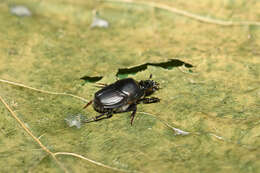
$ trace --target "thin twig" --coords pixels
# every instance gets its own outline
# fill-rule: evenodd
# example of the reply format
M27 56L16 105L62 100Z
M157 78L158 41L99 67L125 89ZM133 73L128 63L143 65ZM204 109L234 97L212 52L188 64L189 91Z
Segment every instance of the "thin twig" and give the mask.
M159 120L160 121L169 128L173 130L177 135L187 135L191 133L192 132L187 132L180 129L176 128L172 126L164 120L150 113L144 112L137 112L140 113L154 117L154 118Z
M33 135L33 134L26 126L18 117L14 112L4 100L0 95L0 100L8 110L16 121L20 124L23 129L32 137L35 142L39 144L42 149L50 155L65 173L68 173L68 171L60 161L56 158L55 154L50 151L47 147L43 145L39 139Z
M16 115L12 110L6 103L2 98L0 95L0 98L3 103L12 115L18 122L27 133L41 146L41 148L51 155L55 160L62 168L66 173L68 172L64 166L59 162L55 156L58 155L69 155L80 158L86 160L90 162L106 168L111 169L118 171L125 172L138 172L136 171L129 171L116 168L105 165L99 162L97 162L95 161L82 156L74 153L61 152L53 153L46 147L39 141L41 140L39 140L42 135L38 138L35 137L32 133L25 125ZM89 101L81 97L75 95L64 93L60 93L48 91L43 90L35 88L18 83L9 81L7 80L0 79L0 83L1 82L17 86L25 88L39 92L48 94L59 95L64 95L71 96L78 99L88 102Z
M85 102L88 102L88 100L86 100L86 99L79 96L73 95L74 94L62 93L54 92L50 91L46 91L41 89L34 88L26 85L14 82L2 79L0 79L0 82L6 83L12 85L21 87L25 88L39 92L48 94L57 95L61 95L70 96L81 100Z
M213 24L225 26L230 26L251 25L260 26L260 22L256 21L226 21L217 19L213 19L208 17L201 16L187 11L178 9L164 4L159 3L142 1L128 0L102 0L104 1L111 2L130 3L138 4L143 5L149 6L155 8L163 9L181 15L201 22Z
M140 113L145 114L151 116L152 116L160 121L165 125L176 132L177 134L178 135L183 134L181 135L186 135L190 134L197 135L207 134L219 140L232 144L237 146L242 147L249 150L255 150L259 148L255 147L244 144L233 142L232 140L224 138L224 137L217 135L211 132L203 132L205 133L197 132L187 132L174 127L170 125L164 120L158 117L157 116L150 113L144 112L137 112Z
M81 155L75 153L65 152L58 152L54 153L55 157L57 155L68 155L76 157L81 159L86 160L90 162L99 166L104 167L108 169L111 169L116 171L125 172L138 172L136 171L131 171L120 169L106 165L102 163L92 160Z

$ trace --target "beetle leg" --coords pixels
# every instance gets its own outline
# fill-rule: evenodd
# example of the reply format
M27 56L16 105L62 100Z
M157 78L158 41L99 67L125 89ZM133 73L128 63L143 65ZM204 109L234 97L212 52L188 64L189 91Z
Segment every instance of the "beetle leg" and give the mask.
M108 84L101 83L97 82L96 84L106 86L108 86Z
M94 116L94 121L96 121L100 120L101 116L102 117L107 113L102 113L102 114L95 117Z
M133 123L133 122L137 109L136 105L134 105L132 114L131 115L131 127Z
M103 119L112 117L112 113L110 112L106 112L104 113L103 113L95 117L93 117L84 121L86 123L93 122L94 121L98 121ZM102 117L105 115L106 115L106 117Z
M90 118L84 121L86 123L87 123L100 120L101 117L105 115L105 113L103 113L95 117Z
M145 98L138 100L138 103L143 102L141 103L148 104L153 103L160 102L160 99L155 97L150 97L152 98Z
M84 110L86 108L93 103L93 100L89 101L83 108Z
M101 87L102 88L108 86L108 84L100 83L94 83L97 84L96 87Z
M108 114L107 112L106 118L111 118L113 114L109 112Z

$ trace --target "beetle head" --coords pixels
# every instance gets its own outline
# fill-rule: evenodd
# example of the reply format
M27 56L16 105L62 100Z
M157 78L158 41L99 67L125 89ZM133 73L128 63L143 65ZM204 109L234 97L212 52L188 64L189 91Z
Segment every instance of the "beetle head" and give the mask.
M159 83L152 80L141 80L139 83L140 86L143 91L144 91L145 95L145 96L149 96L150 95L157 90L159 90Z

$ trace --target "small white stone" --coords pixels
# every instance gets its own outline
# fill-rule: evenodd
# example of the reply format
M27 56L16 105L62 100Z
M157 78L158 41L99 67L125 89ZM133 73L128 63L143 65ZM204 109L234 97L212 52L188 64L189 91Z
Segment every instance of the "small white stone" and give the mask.
M15 15L23 17L21 16L30 16L33 14L31 12L27 7L23 6L13 6L12 8L11 6L10 12Z
M105 20L98 17L94 16L93 21L91 25L91 28L97 27L102 28L108 28L109 26L109 25L108 21Z

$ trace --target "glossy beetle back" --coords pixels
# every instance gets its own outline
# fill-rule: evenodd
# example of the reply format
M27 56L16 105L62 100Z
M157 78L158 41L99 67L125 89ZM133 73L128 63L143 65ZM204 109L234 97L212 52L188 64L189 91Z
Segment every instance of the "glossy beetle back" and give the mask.
M134 102L144 95L144 94L143 90L141 90L139 85L134 79L130 78L126 78L126 79L119 80L114 83L107 86L96 92L94 100L94 107L97 111L101 112L105 109L108 109L117 108L127 104L130 102Z
M116 88L118 89L125 94L132 98L138 98L142 96L143 94L143 92L141 90L139 85L134 79L130 78L125 78L127 79L123 79L116 82L115 83Z
M116 91L113 87L108 87L108 88L101 90L100 91L96 93L95 97L96 101L98 101L101 103L99 104L106 105L110 105L117 104L117 103L122 101L124 98L124 94L123 96L120 92Z

